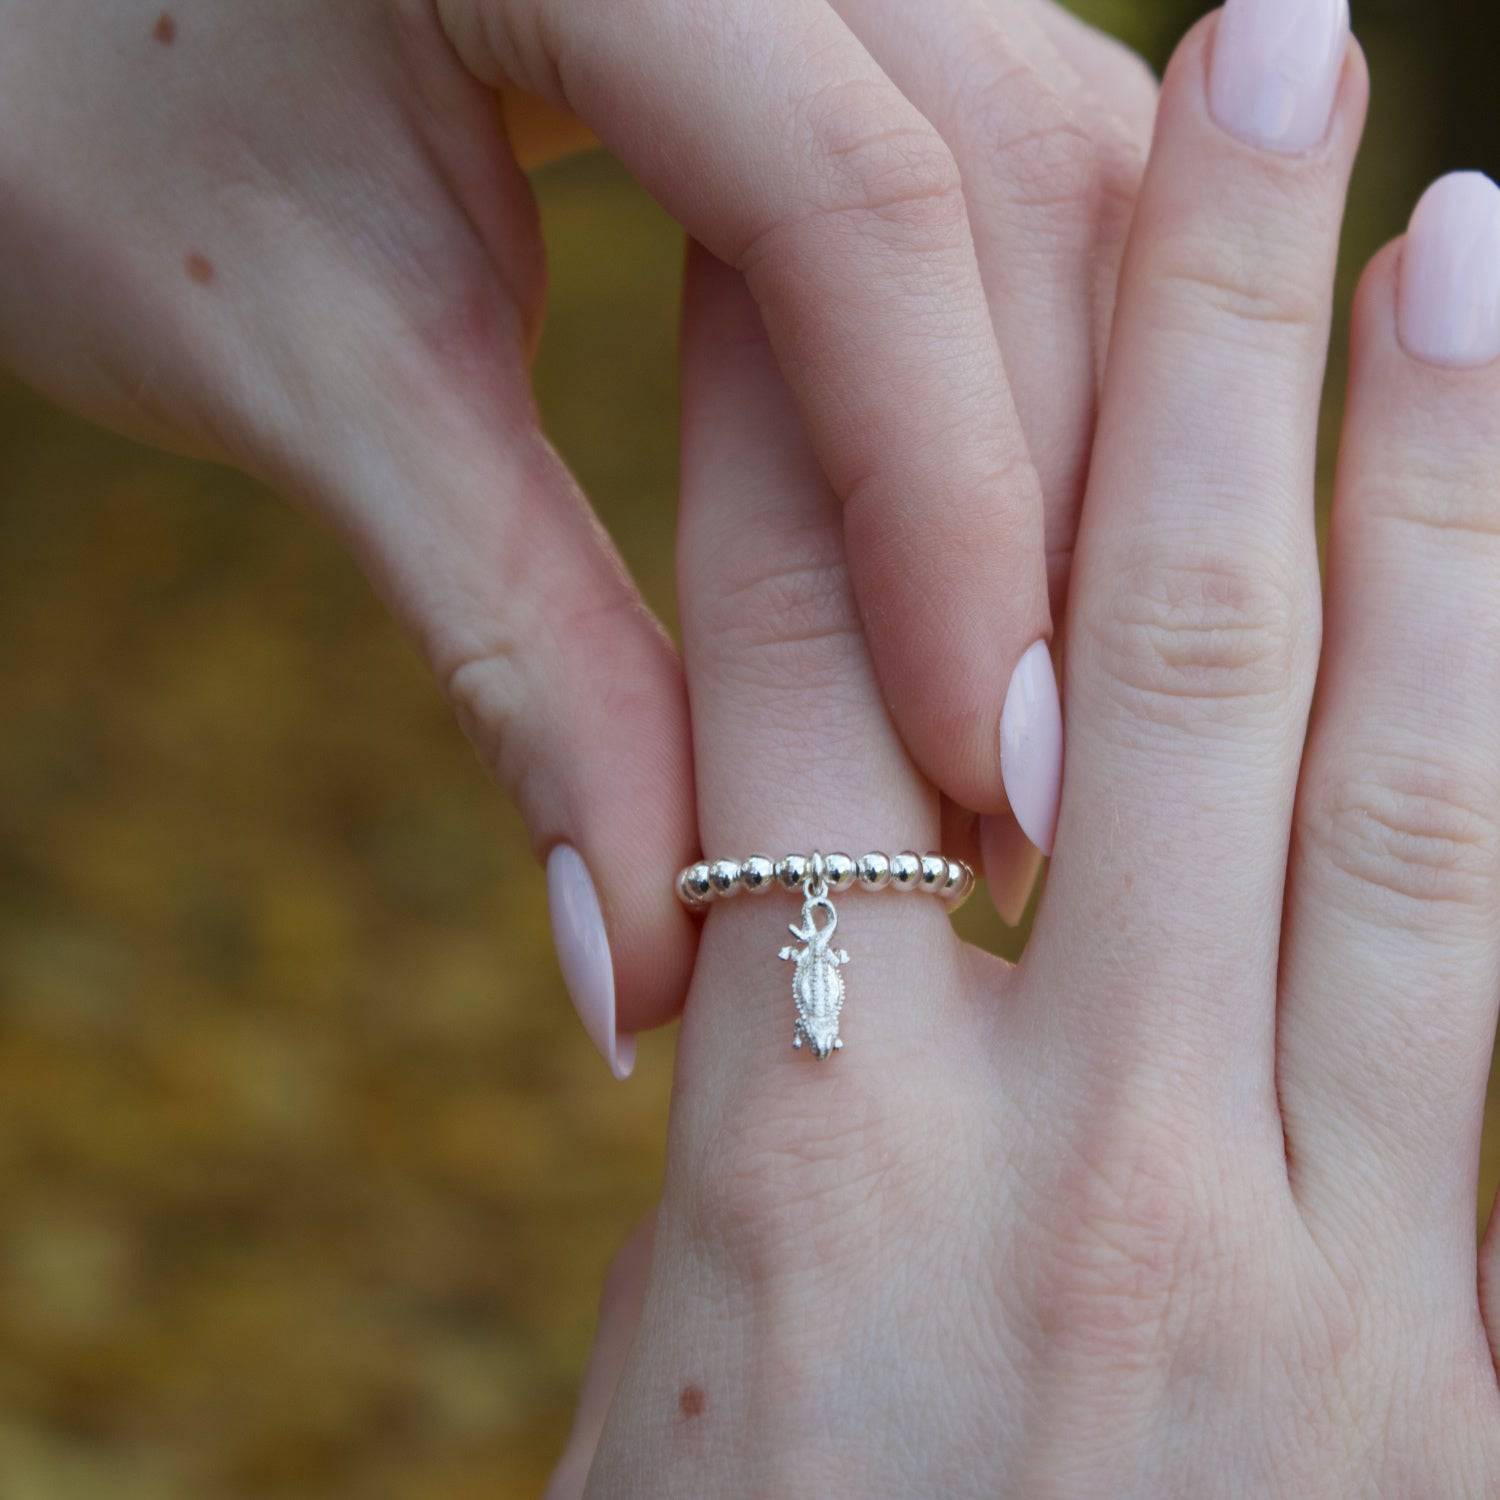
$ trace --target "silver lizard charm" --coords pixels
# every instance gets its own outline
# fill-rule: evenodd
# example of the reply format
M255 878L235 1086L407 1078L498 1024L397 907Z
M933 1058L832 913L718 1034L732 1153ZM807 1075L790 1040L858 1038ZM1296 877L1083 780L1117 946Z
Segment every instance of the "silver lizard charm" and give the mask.
M839 1034L839 1020L844 998L844 982L838 970L850 961L847 951L828 948L839 918L823 881L807 881L801 927L792 924L789 929L804 947L784 946L778 957L795 963L792 987L797 1016L792 1046L800 1050L807 1040L815 1058L824 1059L844 1046ZM827 912L827 922L819 929L817 913Z

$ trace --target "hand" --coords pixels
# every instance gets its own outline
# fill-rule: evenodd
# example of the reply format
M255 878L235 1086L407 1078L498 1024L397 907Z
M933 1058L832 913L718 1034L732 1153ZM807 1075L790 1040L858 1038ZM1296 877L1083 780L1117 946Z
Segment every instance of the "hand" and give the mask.
M0 355L54 398L131 434L247 467L332 518L422 646L487 761L516 798L551 872L567 970L591 1031L621 1073L629 1068L628 1033L675 1012L691 966L694 930L667 893L635 875L681 862L696 844L681 667L536 424L527 364L542 313L542 253L528 187L502 135L494 86L531 88L581 115L697 237L748 274L822 461L847 501L848 551L886 693L919 765L968 809L1004 807L996 730L1008 678L1029 644L1050 634L1043 537L1060 587L1093 423L1095 385L1114 272L1155 92L1140 63L1041 0L956 0L917 9L901 0L739 0L702 7L687 0L256 1L0 0L0 188L7 291L0 293ZM1033 767L1023 814L1038 842L1050 839L1056 766Z
M1027 954L1015 970L961 946L930 898L852 893L840 899L838 941L851 951L842 1053L822 1064L791 1050L781 896L742 897L710 909L682 1032L666 1185L653 1247L636 1245L609 1303L603 1367L555 1499L577 1484L633 1290L645 1304L593 1462L590 1496L1050 1497L1487 1496L1500 1492L1500 1238L1475 1263L1477 1143L1500 983L1500 521L1500 192L1479 177L1445 179L1366 276L1358 302L1322 661L1312 482L1336 243L1367 81L1337 5L1299 5L1299 29L1261 29L1270 4L1237 3L1191 35L1173 65L1126 263L1064 639L1070 750L1055 860ZM885 714L846 576L838 509L807 453L746 295L728 270L700 263L690 297L685 381L683 558L685 642L706 851L932 847L938 806Z

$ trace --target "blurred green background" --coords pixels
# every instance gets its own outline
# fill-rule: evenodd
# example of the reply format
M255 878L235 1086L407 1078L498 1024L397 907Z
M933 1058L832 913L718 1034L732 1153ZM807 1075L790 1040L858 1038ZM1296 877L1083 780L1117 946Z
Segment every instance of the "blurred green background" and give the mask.
M564 1437L604 1265L656 1192L672 1037L647 1038L635 1081L613 1086L566 1005L548 946L543 887L518 824L465 745L434 688L343 555L317 526L231 475L153 455L75 423L12 385L0 392L0 1278L0 1496L13 1500L535 1496ZM670 618L677 233L608 160L594 155L552 167L538 177L555 283L538 381L549 427L616 534L652 601ZM1491 102L1500 20L1473 0L1356 0L1355 23L1373 62L1375 106L1350 215L1340 309L1360 264L1401 225L1425 180L1451 166L1500 168L1500 119ZM1160 63L1200 5L1101 0L1078 9ZM1332 419L1342 379L1342 318L1330 382ZM981 914L970 932L997 940Z

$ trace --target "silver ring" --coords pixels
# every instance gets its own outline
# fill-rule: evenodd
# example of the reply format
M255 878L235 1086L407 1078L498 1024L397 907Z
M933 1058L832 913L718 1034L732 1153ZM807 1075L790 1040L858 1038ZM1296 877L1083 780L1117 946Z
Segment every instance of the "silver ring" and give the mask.
M857 888L866 891L918 891L937 896L954 911L973 893L976 874L966 862L934 853L919 855L909 850L893 856L876 851L855 859L844 853L822 854L816 851L810 854L787 854L776 860L757 854L742 860L725 859L695 862L679 871L675 886L679 900L689 909L698 913L717 901L732 899L740 894L760 895L777 888L790 893L802 891L809 879L825 882L829 892L840 894Z
M789 929L799 945L782 947L778 958L794 963L792 991L796 1015L792 1044L799 1051L806 1042L815 1058L825 1059L845 1046L838 1030L846 989L840 970L851 961L847 951L829 946L839 920L831 897L858 888L867 891L921 891L936 896L950 909L956 910L972 892L976 878L969 864L933 852L922 856L908 850L892 857L876 851L855 859L845 854L808 854L788 854L777 860L758 854L743 860L698 861L679 872L676 881L677 896L691 911L702 912L712 903L745 894L760 895L774 889L803 895L801 925L791 924Z

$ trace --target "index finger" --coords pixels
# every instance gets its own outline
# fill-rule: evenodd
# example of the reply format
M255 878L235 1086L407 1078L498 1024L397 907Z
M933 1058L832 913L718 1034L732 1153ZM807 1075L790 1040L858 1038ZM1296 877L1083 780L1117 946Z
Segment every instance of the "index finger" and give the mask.
M441 0L452 36L472 66L564 100L713 255L744 272L825 473L844 504L849 566L883 691L908 748L924 773L955 801L980 812L1003 809L1002 770L1016 813L1038 843L1049 844L1061 748L1060 736L1014 734L1002 769L1001 710L1019 664L1025 685L1044 697L1040 722L1053 722L1056 692L1046 652L1030 649L1051 636L1040 489L1021 432L984 296L957 165L937 131L900 92L825 0L722 0L709 10L684 0L643 0L561 7L543 0Z

